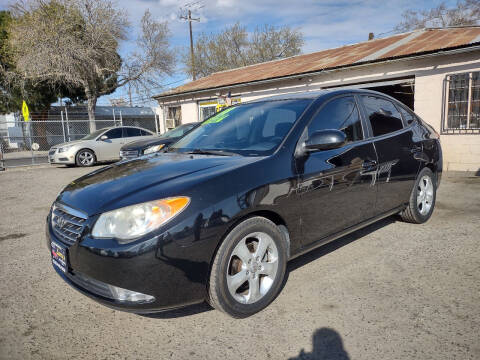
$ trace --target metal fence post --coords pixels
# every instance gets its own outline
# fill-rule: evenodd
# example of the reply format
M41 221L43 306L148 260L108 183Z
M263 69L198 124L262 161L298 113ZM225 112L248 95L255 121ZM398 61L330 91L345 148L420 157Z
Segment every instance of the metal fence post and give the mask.
M62 130L63 134L64 142L66 142L65 130L65 126L64 121L63 111L61 111L61 116Z
M27 123L29 123L29 137L30 141L29 142L31 155L32 161L32 165L36 164L35 163L35 161L33 151L32 144L33 146L32 137L33 132L32 129L32 120L31 120Z
M3 142L4 141L0 141L0 171L4 171L5 169L5 167L3 155ZM8 126L7 124L7 128L8 130ZM3 140L3 138L1 139Z
M157 115L156 111L154 112L155 118L155 124L156 134L160 133L159 132L158 126L159 118L160 118L158 114ZM158 115L158 119L157 117Z
M67 106L65 106L65 116L67 129L67 133L68 141L71 141L69 130L69 126L68 113Z
M122 113L120 110L119 114L120 112L120 125L123 126L123 122Z

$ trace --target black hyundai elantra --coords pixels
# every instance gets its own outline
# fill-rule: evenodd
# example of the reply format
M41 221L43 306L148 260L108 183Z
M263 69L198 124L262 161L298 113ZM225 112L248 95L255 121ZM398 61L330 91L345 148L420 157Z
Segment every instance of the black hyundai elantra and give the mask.
M83 293L110 307L138 313L147 313L175 308L207 300L213 307L237 318L249 316L266 307L281 290L288 260L387 216L398 214L407 222L424 223L431 216L442 171L441 147L437 133L409 109L394 99L377 92L358 90L336 90L273 97L230 107L211 117L164 152L110 165L73 181L58 196L47 219L46 232L54 268L65 281Z

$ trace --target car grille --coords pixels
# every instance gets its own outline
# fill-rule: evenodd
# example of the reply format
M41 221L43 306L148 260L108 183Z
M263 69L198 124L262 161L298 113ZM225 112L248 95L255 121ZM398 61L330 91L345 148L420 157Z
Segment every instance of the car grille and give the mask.
M52 228L55 234L63 243L70 245L74 244L80 237L83 231L87 217L88 216L79 211L58 203L55 203L52 210L51 219Z
M120 151L120 157L123 159L127 159L134 158L138 157L139 154L137 150L123 150L125 151Z
M56 148L52 148L50 149L48 154L50 155L54 155L57 149Z

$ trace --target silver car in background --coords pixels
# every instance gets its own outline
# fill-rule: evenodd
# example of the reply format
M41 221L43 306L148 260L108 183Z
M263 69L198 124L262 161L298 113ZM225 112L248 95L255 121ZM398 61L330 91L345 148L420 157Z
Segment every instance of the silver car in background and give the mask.
M147 139L154 136L154 132L138 127L122 126L118 127L103 128L92 133L79 140L68 142L53 146L49 151L48 159L50 164L59 164L83 166L91 166L98 162L119 160L119 150L124 144L141 139Z

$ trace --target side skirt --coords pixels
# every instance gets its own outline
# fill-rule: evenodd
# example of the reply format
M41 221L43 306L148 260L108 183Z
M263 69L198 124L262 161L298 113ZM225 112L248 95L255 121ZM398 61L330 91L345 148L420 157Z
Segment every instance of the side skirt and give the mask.
M358 230L376 222L382 219L398 213L404 209L406 205L402 205L389 211L360 223L356 225L350 227L346 229L331 235L323 238L306 247L301 249L296 253L290 256L289 261L308 252L312 250L335 240Z

